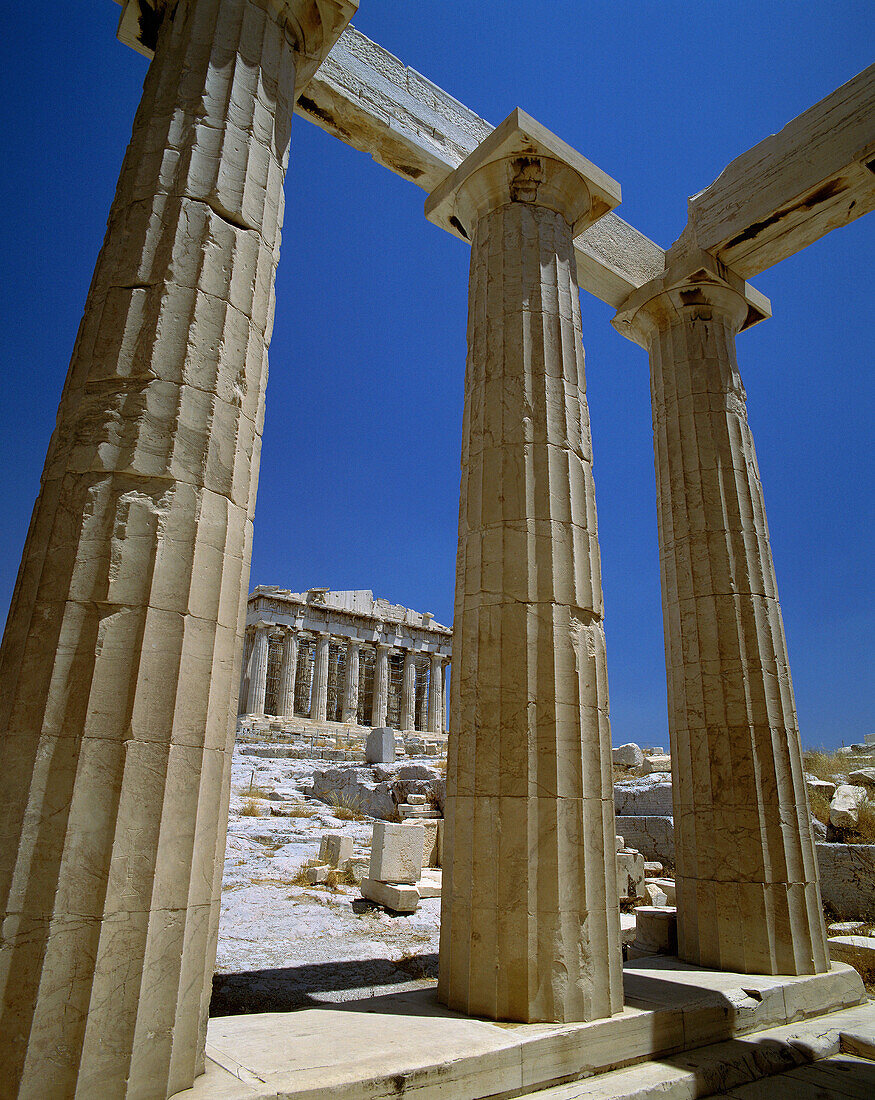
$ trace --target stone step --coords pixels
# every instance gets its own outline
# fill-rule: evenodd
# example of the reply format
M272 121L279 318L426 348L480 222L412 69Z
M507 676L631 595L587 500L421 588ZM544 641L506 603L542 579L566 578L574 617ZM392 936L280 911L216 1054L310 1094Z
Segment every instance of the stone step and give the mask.
M696 1100L717 1095L743 1100L812 1100L816 1097L844 1098L875 1097L875 1002L823 1016L755 1033L747 1038L735 1039L575 1081L526 1094L533 1100Z

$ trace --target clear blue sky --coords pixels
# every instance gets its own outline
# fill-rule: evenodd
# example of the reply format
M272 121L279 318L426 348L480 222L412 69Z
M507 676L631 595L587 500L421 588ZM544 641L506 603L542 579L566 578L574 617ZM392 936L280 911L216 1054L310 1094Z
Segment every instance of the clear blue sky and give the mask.
M293 133L251 581L290 587L365 588L451 623L469 254L466 246L424 221L424 193L299 119ZM666 248L685 224L685 198L712 182L727 162L867 66L875 53L871 2L627 0L460 3L449 0L363 0L354 25L494 124L519 105L622 183L624 201L617 213ZM807 745L848 743L873 730L873 390L875 215L832 234L754 281L773 300L774 318L739 338L738 350L765 493L803 739ZM6 487L0 545L0 607L5 616L59 396L147 63L114 40L119 8L108 0L75 5L49 0L37 7L13 4L5 17L0 82L5 115L0 353L6 422L0 445ZM666 743L666 710L647 357L611 329L609 307L584 294L582 304L603 566L614 742Z

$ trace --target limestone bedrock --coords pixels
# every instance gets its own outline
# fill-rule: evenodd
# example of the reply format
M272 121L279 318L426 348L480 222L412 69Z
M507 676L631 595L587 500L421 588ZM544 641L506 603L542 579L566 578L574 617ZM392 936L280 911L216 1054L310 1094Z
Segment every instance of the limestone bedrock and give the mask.
M807 974L827 970L829 965L793 692L758 468L735 351L736 334L752 315L769 316L769 301L707 254L693 249L670 255L667 272L632 294L614 322L619 331L648 349L650 357L660 563L665 632L673 787L679 955L690 962L748 973Z
M592 1020L622 1009L621 965L607 680L596 512L573 234L619 201L619 185L528 116L517 109L428 197L426 215L444 228L461 229L471 242L468 336L450 714L438 998L452 1008L469 1014L516 1021Z
M204 1063L204 1041L215 951L246 594L286 169L299 61L311 72L355 10L355 0L178 0L161 24L62 395L0 653L0 901L5 912L0 953L0 1059L5 1094L22 1098L115 1097L161 1098L191 1085Z

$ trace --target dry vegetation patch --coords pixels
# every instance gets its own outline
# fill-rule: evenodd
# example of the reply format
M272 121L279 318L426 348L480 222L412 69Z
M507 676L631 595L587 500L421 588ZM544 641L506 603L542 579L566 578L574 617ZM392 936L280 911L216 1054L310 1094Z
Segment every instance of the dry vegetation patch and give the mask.
M361 801L356 797L340 793L335 793L329 798L327 803L335 817L341 820L358 821L368 821L368 816L361 811Z

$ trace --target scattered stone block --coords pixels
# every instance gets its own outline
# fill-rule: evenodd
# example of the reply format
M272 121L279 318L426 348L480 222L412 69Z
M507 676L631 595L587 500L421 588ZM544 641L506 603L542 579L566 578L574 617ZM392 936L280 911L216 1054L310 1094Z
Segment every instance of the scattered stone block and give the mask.
M396 912L403 913L414 913L419 906L420 896L415 884L392 884L370 878L364 878L360 884L360 890L363 897Z
M320 846L319 860L333 867L337 868L352 857L353 851L353 841L351 837L339 832L330 832L322 835Z
M382 763L392 763L396 760L395 735L392 729L385 727L378 727L371 730L365 744L365 759L369 764Z
M639 772L643 775L648 775L656 773L671 773L671 757L668 755L652 755L644 758Z
M836 784L832 782L812 777L806 777L806 784L809 790L819 793L829 800L831 800L836 791Z
M812 827L812 831L815 841L826 841L828 837L828 831L827 827L823 822L816 818L812 817L811 821Z
M831 960L844 962L860 970L862 962L864 969L875 969L875 936L847 935L831 936L827 940Z
M440 866L440 834L442 830L442 821L433 819L418 820L410 819L402 824L409 826L415 825L423 829L424 836L422 864L423 868L432 868Z
M861 769L850 772L848 778L850 784L861 786L870 790L875 789L875 768L871 767L866 767Z
M875 880L875 844L816 843L816 851L819 868L821 892L824 903L828 904L841 920L871 920L873 916L873 897L872 884Z
M397 809L398 815L403 821L409 819L437 819L441 816L439 812L427 806L412 806L405 804L400 804Z
M674 879L659 876L654 878L654 883L666 896L667 900L666 904L670 906L676 906L676 884Z
M636 936L632 946L637 957L656 954L677 955L677 910L673 907L640 906L635 908L636 926Z
M862 933L866 927L865 921L847 921L845 922L836 922L828 925L827 930L829 936L857 935Z
M830 804L830 824L836 828L847 829L855 829L859 819L859 810L866 797L866 789L861 786L842 784L836 790Z
M619 835L615 835L615 850L618 852L622 851L625 847L624 838Z
M368 857L354 857L344 862L342 869L352 877L355 883L360 884L363 879L368 877L370 861Z
M420 879L417 884L417 890L421 898L432 898L441 896L442 873L440 869L428 868L424 868Z
M325 882L331 869L326 863L311 863L305 870L305 877L309 883L316 884Z
M622 832L629 847L641 852L646 860L666 862L674 862L675 856L673 820L669 811L665 814L627 815L617 817L617 826ZM615 788L615 804L617 793L619 788ZM628 808L631 802L627 800L625 804Z
M612 749L612 760L615 765L632 768L636 768L640 767L644 759L644 754L641 748L635 743L628 743Z
M415 884L421 876L424 842L424 829L418 824L394 824L386 822L375 822L373 828L369 878L376 881L394 883Z
M427 799L425 795L421 794L414 794L412 793L407 796L407 803L412 806L422 806L427 804Z
M650 776L616 783L614 789L615 813L621 817L658 816L671 816L673 812L672 789L671 777L662 773L655 773ZM629 842L628 828L621 823L615 826ZM644 850L632 839L630 844L640 850Z
M645 879L643 858L639 852L627 849L616 854L617 865L618 892L621 899L643 899L644 879Z
M668 898L666 893L652 880L645 880L643 890L645 902L651 906L660 907L665 907L668 903Z
M663 863L656 861L645 861L644 867L646 875L650 877L661 877L663 870Z

